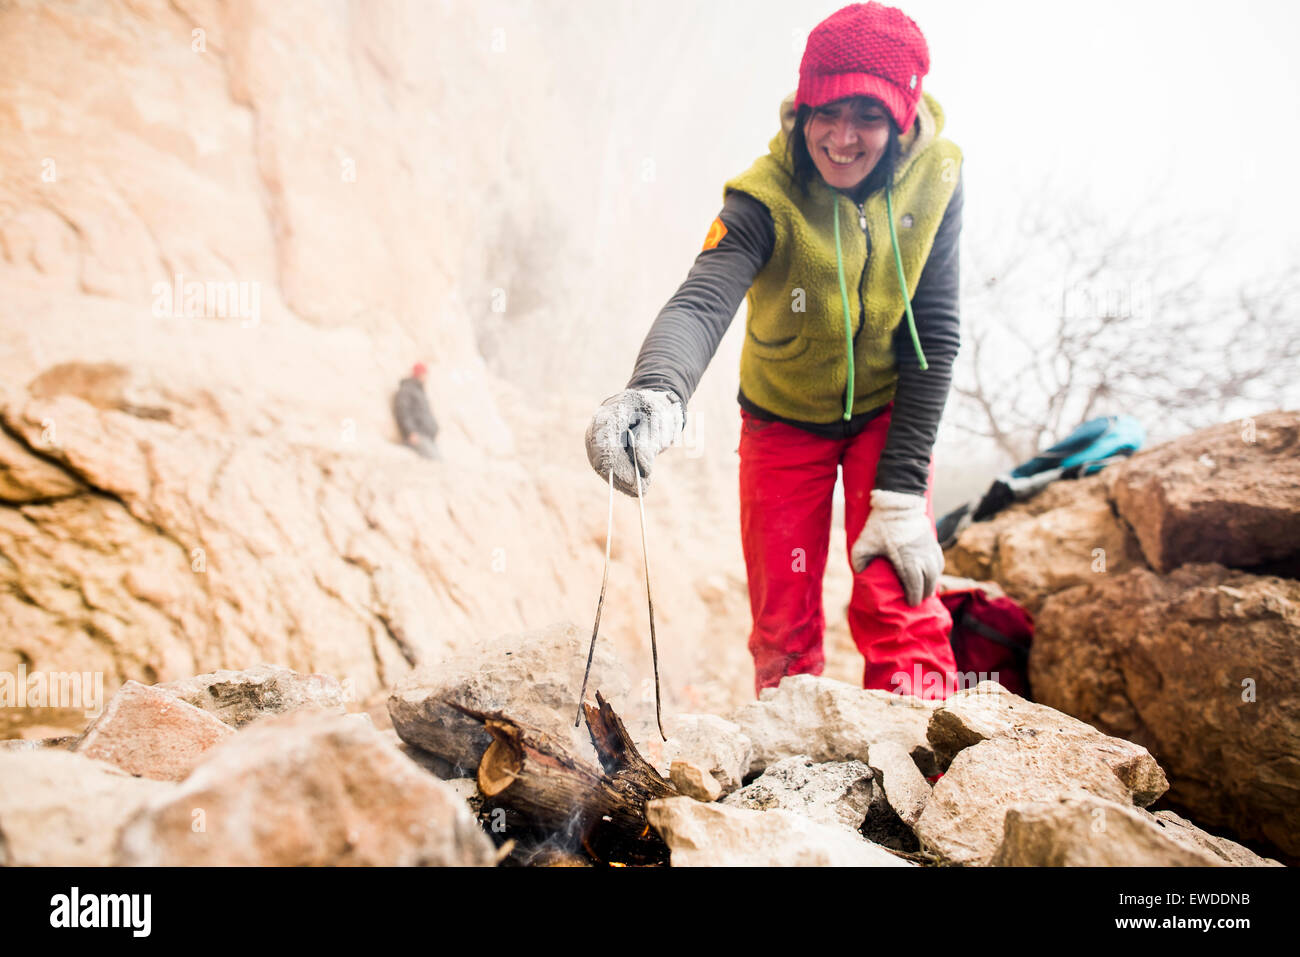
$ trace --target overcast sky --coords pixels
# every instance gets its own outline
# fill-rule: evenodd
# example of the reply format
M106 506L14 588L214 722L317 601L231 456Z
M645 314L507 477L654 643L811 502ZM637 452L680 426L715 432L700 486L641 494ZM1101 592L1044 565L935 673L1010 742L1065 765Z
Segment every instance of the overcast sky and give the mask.
M1297 254L1297 174L1300 74L1294 52L1300 21L1295 3L1107 2L1080 4L915 2L905 7L926 33L932 48L931 89L949 105L952 138L965 149L978 203L1012 201L1018 189L1046 168L1064 184L1078 180L1092 185L1094 201L1117 210L1138 205L1148 192L1167 203L1223 217L1239 225L1241 243L1279 265ZM1028 142L1024 151L1005 147L1010 132Z
M1240 227L1235 246L1242 256L1279 266L1300 252L1295 222L1300 211L1295 185L1300 148L1300 68L1293 47L1300 35L1300 4L1259 0L1237 4L1137 0L1060 4L1011 0L912 0L897 5L916 21L930 44L932 67L924 85L946 110L948 135L965 151L968 218L988 224L1019 205L1026 191L1049 181L1063 190L1089 189L1094 203L1121 214L1150 198L1162 209L1221 216ZM709 106L712 91L729 117L715 126L722 138L707 155L720 155L729 176L766 149L780 96L794 88L806 31L843 4L730 0L700 5L667 4L663 40L684 27L709 32L713 52L703 63L694 42L680 60L670 53L657 57L659 76L688 74L677 119ZM658 46L647 36L636 42Z

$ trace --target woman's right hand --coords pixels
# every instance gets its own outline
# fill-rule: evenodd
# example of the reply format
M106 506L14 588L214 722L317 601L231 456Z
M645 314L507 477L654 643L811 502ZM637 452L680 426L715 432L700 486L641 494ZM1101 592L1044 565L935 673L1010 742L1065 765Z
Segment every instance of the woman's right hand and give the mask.
M646 493L655 456L676 441L683 431L685 410L675 393L659 390L629 389L610 397L596 411L586 432L585 440L589 462L604 481L608 482L611 468L615 487L629 496L637 496L637 481L633 468L627 432L632 431L641 480L641 493Z

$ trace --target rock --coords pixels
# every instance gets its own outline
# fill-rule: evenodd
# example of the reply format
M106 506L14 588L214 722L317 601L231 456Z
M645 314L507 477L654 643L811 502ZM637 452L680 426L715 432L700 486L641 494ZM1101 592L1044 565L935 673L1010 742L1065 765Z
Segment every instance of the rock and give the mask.
M1052 596L1040 613L1029 675L1037 699L1107 731L1144 745L1169 774L1169 799L1202 826L1227 829L1240 838L1266 842L1292 858L1300 857L1300 674L1295 667L1300 626L1300 582L1228 569L1219 565L1191 564L1162 577L1141 568Z
M1185 563L1212 563L1243 569L1295 556L1300 550L1300 412L1277 411L1202 429L1143 451L1100 473L1119 515L1133 527L1149 566L1164 574Z
M590 637L572 624L558 623L536 631L501 635L449 660L415 671L396 686L389 700L389 711L396 733L409 744L430 752L453 766L453 776L473 776L491 738L479 722L456 711L448 702L484 712L500 711L571 743L574 754L593 764L598 763L585 722L575 728L574 723ZM629 681L607 643L599 642L593 663L588 695L597 690L618 709L629 690Z
M1030 499L1010 506L987 521L974 523L961 533L956 543L945 551L945 568L948 573L984 581L993 580L1034 616L1045 599L1060 590L1095 580L1099 574L1120 572L1146 564L1134 531L1114 514L1102 480L1103 473L1073 481L1052 483Z
M882 785L883 775L875 770L871 802L867 809L866 817L859 831L866 840L888 849L905 853L913 853L921 850L921 846L912 826L902 820L889 801Z
M703 802L714 802L722 796L722 789L711 773L687 761L677 759L672 762L670 769L670 779L674 786L683 794Z
M783 810L758 811L719 803L706 804L687 797L652 800L646 807L647 818L671 849L671 866L903 866L914 866L839 826L820 824L804 816Z
M667 724L670 739L662 744L662 762L654 762L658 768L669 768L672 762L679 759L708 770L720 786L723 795L742 787L744 777L748 774L753 754L753 744L736 723L713 714L681 714L671 717ZM657 734L651 740L648 750L652 753Z
M1098 866L1199 867L1268 864L1242 847L1223 841L1234 850L1213 851L1199 838L1210 838L1184 822L1177 826L1145 811L1080 791L1064 794L1053 800L1017 805L1006 812L1004 839L990 863L994 866Z
M723 799L725 805L763 811L778 809L789 811L825 825L843 827L855 832L862 826L873 798L873 771L860 761L817 763L805 756L795 756L770 764L756 780Z
M1281 862L1258 855L1249 849L1228 839L1207 833L1171 810L1154 811L1153 816L1168 836L1189 846L1209 852L1227 864L1237 866L1284 866Z
M260 720L217 745L182 784L141 808L121 832L117 862L128 865L297 866L492 865L494 848L456 791L413 764L367 725L340 715L306 709Z
M194 706L210 712L230 726L240 728L261 718L308 707L344 712L344 687L337 679L323 674L302 674L276 665L260 664L255 667L239 671L225 670L156 685Z
M113 764L134 775L165 781L179 781L186 777L208 749L235 731L212 715L160 689L128 680L111 699L103 712L91 725L74 748L80 755Z
M933 774L934 758L926 733L934 705L916 697L863 689L819 676L803 674L785 677L777 688L764 689L759 700L742 707L730 717L753 743L754 753L749 773L760 772L770 764L787 757L806 756L817 763L867 759L871 742L886 740L897 742L911 755L925 775Z
M913 829L925 848L948 864L988 865L1002 843L1004 819L1009 808L1029 803L1053 801L1077 789L1125 805L1133 804L1133 794L1115 772L1111 753L1070 736L1058 737L1045 733L1036 737L996 736L960 751L934 789Z
M986 681L950 696L933 713L927 734L941 768L947 768L954 756L963 749L986 739L1005 738L1045 747L1061 752L1074 748L1084 751L1110 768L1139 805L1147 806L1168 789L1168 783L1164 773L1149 752L1140 745L1108 735L1085 723L1047 706L1029 701L1008 691L996 682Z
M60 866L101 867L113 864L112 848L120 827L146 800L171 793L175 785L133 776L112 765L58 749L11 753L0 750L0 866Z
M931 788L907 752L894 741L880 741L870 747L868 764L876 776L876 780L890 807L902 822L910 827L916 824L931 794Z

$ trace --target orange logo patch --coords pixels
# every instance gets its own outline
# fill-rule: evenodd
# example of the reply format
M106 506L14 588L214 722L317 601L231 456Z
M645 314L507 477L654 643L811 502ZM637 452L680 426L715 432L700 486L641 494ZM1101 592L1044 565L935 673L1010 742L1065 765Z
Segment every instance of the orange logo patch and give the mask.
M717 246L727 232L727 228L720 218L714 219L710 227L701 251L709 250Z

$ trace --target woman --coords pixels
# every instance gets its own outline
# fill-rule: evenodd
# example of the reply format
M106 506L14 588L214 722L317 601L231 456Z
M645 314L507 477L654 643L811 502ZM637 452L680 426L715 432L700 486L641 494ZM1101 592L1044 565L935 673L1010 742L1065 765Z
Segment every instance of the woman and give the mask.
M935 99L921 90L930 60L924 35L902 11L873 2L843 7L809 35L796 93L781 104L782 128L763 157L724 186L724 203L685 282L665 306L646 337L627 389L602 403L586 434L588 457L597 472L627 494L638 494L625 437L630 428L644 491L655 455L679 439L685 424L685 407L743 296L749 305L740 365L740 512L753 624L748 645L755 661L755 691L778 684L785 674L822 672L822 590L837 470L843 468L846 532L854 580L848 618L853 639L866 660L863 686L939 699L952 690L956 671L948 641L951 619L935 592L944 561L934 529L930 490L934 471L932 450L959 345L958 241L961 225L961 151L939 135L944 117Z

